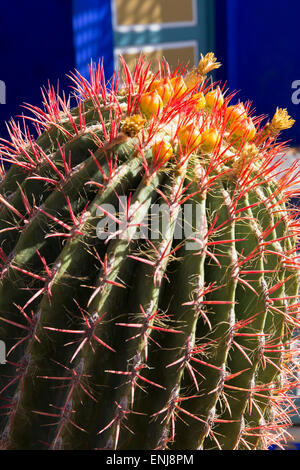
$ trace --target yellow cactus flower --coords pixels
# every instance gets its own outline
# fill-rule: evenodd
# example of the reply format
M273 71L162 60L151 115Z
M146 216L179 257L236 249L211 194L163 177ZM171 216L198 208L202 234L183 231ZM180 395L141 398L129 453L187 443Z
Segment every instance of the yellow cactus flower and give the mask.
M280 132L284 130L289 129L294 125L295 121L295 120L290 117L286 109L278 108L277 106L276 112L271 122L267 124L266 128L264 133L267 135L269 134L273 137L277 137L277 136Z

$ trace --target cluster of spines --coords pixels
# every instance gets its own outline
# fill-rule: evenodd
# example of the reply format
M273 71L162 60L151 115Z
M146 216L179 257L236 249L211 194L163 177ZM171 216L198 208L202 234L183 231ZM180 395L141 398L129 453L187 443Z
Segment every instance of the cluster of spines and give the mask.
M25 446L118 448L118 445L163 448L254 448L275 442L288 420L285 391L295 385L295 366L289 369L288 362L294 363L291 332L297 324L297 248L292 241L299 235L295 209L287 212L285 204L292 191L293 168L274 183L274 175L281 162L274 159L284 147L275 140L282 124L276 112L274 122L258 129L261 119L251 120L249 130L231 128L228 98L220 102L221 90L203 81L203 67L186 78L193 81L192 88L182 86L160 108L143 107L144 96L160 87L177 77L164 62L156 76L150 74L150 68L140 59L132 76L123 60L125 91L118 93L118 76L114 75L107 92L102 67L92 65L90 83L78 74L73 76L77 105L75 110L51 88L43 95L45 110L31 107L39 136L34 142L26 124L23 131L13 120L10 127L11 143L3 142L1 150L5 160L15 164L2 181L1 244L2 275L1 290L1 318L9 347L6 371L1 378L2 408L10 414L4 420L3 447ZM123 219L116 219L119 229L108 244L95 241L96 210L137 188L124 209ZM165 235L136 246L135 235L152 203L157 200L168 204L170 217ZM194 221L196 250L187 250L185 243L173 244L177 215L186 201L200 206L201 218ZM126 136L126 118L137 115L141 109L143 113L137 136ZM237 307L244 297L255 304L254 314L244 319ZM176 152L163 148L161 132L176 119L169 142ZM209 124L219 131L216 139L204 141L201 137ZM267 314L279 318L264 329ZM127 294L132 281L136 287L135 293ZM148 401L144 388L156 398ZM209 105L204 112L203 92ZM263 415L266 407L270 423ZM236 411L237 394L240 405Z

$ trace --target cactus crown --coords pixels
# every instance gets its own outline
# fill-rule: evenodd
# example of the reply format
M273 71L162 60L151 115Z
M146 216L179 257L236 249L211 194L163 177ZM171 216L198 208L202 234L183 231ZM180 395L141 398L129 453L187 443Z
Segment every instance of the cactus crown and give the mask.
M0 337L7 347L7 362L0 365L1 447L7 449L259 449L283 442L292 409L290 395L296 384L297 351L294 332L298 324L298 265L297 250L298 228L297 209L290 204L298 168L283 169L285 145L277 137L294 123L285 110L278 109L272 121L264 125L262 117L254 117L249 104L230 105L231 96L207 78L207 74L220 66L213 54L207 54L190 73L179 67L173 72L164 60L155 74L142 56L132 72L121 57L122 77L117 72L106 84L102 65L91 64L89 81L76 72L70 76L74 86L71 99L59 95L51 86L43 92L43 107L25 106L33 115L23 120L24 126L12 120L8 126L10 141L1 141L0 248L1 263L0 292ZM4 166L8 161L13 166L6 172ZM32 137L32 123L38 138Z

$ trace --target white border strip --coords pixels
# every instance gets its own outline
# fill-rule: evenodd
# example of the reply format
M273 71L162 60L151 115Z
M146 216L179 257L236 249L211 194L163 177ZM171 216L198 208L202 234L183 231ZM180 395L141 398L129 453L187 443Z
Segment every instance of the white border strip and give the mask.
M192 0L193 21L174 22L160 23L138 24L126 25L118 25L117 18L117 14L115 0L111 0L112 22L114 31L122 33L135 32L153 31L153 32L165 29L177 28L190 27L196 26L198 22L198 13L197 0Z
M164 50L172 49L192 47L194 48L194 63L196 64L198 60L199 56L199 49L197 40L188 40L190 41L167 42L165 43L147 44L139 46L132 46L118 47L114 48L114 57L115 67L117 70L119 63L118 59L120 54L135 54L143 52L146 53L152 52L157 50L161 50L166 49Z

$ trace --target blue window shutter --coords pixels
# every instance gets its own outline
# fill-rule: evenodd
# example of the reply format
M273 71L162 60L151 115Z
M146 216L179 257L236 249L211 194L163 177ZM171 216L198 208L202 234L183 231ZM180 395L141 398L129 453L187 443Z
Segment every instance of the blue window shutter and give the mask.
M96 62L103 59L105 74L108 80L113 73L114 68L113 59L113 38L111 14L111 0L73 0L73 27L75 55L76 69L85 77L89 77L89 66L91 59Z

